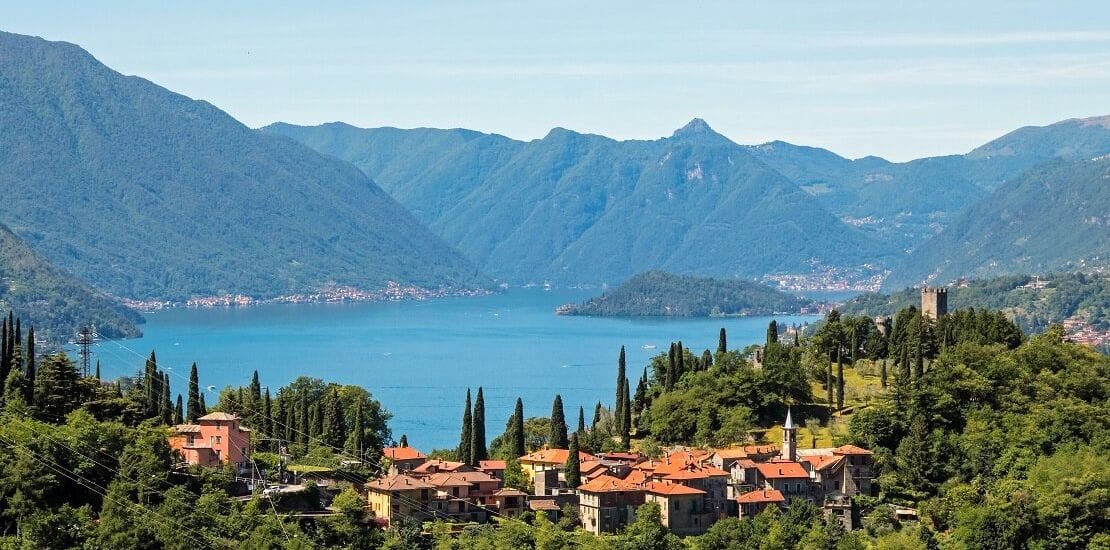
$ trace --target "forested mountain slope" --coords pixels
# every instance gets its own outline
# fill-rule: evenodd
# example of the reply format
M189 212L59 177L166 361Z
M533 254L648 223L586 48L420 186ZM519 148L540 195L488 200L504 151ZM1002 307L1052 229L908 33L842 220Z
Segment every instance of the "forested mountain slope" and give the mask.
M75 45L0 32L0 188L5 189L0 218L48 260L114 295L131 298L177 299L228 292L264 297L312 290L329 283L375 290L390 281L427 287L483 285L473 265L431 233L357 169L284 138L252 130L211 105L176 94L143 79L118 74Z

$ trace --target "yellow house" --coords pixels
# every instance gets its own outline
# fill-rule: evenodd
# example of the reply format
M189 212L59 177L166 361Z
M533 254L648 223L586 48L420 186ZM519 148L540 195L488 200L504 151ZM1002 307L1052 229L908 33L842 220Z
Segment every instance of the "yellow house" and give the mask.
M562 470L569 456L569 451L565 449L543 449L521 457L518 462L528 477L530 482L534 483L536 474L551 470ZM584 462L596 459L595 457L587 453L579 452L580 461Z
M403 474L396 474L366 483L368 504L375 517L388 523L399 517L406 517L421 520L428 520L435 514L432 502L436 495L436 486Z

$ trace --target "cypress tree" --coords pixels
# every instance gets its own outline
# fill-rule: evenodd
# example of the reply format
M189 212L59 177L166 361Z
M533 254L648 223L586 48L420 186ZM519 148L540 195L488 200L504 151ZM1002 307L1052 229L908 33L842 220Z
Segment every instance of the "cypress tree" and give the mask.
M722 354L727 352L727 343L726 328L722 327L719 333L719 341L717 351L717 353Z
M259 412L261 408L261 388L257 369L254 369L249 387L248 394L246 402L240 401L244 414L251 426L256 429L261 429L262 423Z
M472 429L473 425L472 418L472 405L470 388L467 389L461 429L460 442L457 451L457 460L469 464L472 453L471 447L472 441Z
M794 336L794 341L793 343L795 347L799 347L800 345L800 330L796 328L795 327Z
M707 348L703 352L701 362L702 360L702 368L707 369L713 365L713 360L711 352Z
M673 378L673 384L677 384L685 373L686 369L684 362L685 349L681 341L679 341L675 349L676 361L675 374Z
M268 387L264 393L262 413L263 412L262 424L263 432L271 437L275 434L274 427L274 421L272 415L272 409L271 396Z
M143 381L144 397L147 415L152 417L157 415L159 393L155 393L159 389L155 380L155 376L157 372L157 366L155 352L153 349L145 364Z
M585 426L584 409L581 405L579 410L577 430L576 431L580 433L584 433L586 428Z
M333 390L329 398L326 403L325 422L323 429L323 438L325 443L329 446L335 448L342 448L346 439L349 435L346 428L342 401L339 396L337 390Z
M168 374L163 373L161 377L162 397L162 401L160 409L161 416L161 420L164 425L172 425L173 417L173 404L171 400L170 385L168 378Z
M402 434L401 438L399 442L399 446L405 448L403 447L408 447L408 443L407 436L408 435Z
M34 392L36 384L34 379L30 377L24 368L24 361L21 326L21 319L15 318L15 329L13 338L12 359L12 369L20 371L24 376L24 402L29 405L34 404Z
M284 438L287 443L291 445L299 440L295 431L295 427L297 423L296 411L297 407L292 394L281 395L283 390L279 390L279 401L284 414Z
M469 463L473 466L477 466L479 462L488 459L488 451L486 445L484 404L483 389L480 385L475 400L472 415L470 457Z
M28 381L29 380L33 382L36 376L36 363L35 352L34 329L33 324L28 330L25 350L26 350L26 369Z
M622 397L624 393L624 389L623 384L626 384L626 358L625 347L621 345L618 361L618 367L615 399L616 413L617 418L623 418L622 407Z
M319 442L324 430L324 423L327 411L324 406L324 401L316 403L313 409L315 413L313 417L314 425L312 435ZM326 395L323 399L326 399Z
M578 433L575 433L570 436L567 460L564 467L564 477L567 488L577 488L580 484L580 473L581 467L580 463Z
M364 415L362 399L358 398L351 433L348 439L348 446L351 451L356 454L359 460L363 460L363 456L365 447L365 432ZM402 447L407 447L407 437L402 434L400 445Z
M769 346L774 343L778 343L778 328L777 321L773 319L770 322L767 329L766 336L765 345Z
M202 393L199 398L200 405L198 413L200 416L205 416L207 413L207 409L204 394ZM117 388L119 387L117 383Z
M172 424L175 425L183 424L184 420L183 399L181 394L177 394L176 405L174 411L173 420Z
M101 380L100 361L98 360L96 361L95 372L95 377L97 381Z
M512 451L512 458L518 458L526 454L524 426L524 415L522 399L518 397L513 414L513 424L511 430L511 435L512 445L510 448Z
M591 426L591 430L596 429L601 420L602 412L602 406L600 400L595 407L594 414Z
M669 349L667 371L666 369L664 384L664 391L669 391L673 390L674 384L676 379L675 348L675 344L672 342Z
M307 449L309 442L311 426L311 412L308 403L307 391L302 390L300 393L297 415L298 421L298 441Z
M628 381L626 380L623 385L624 389L622 413L623 417L619 422L621 428L620 435L622 448L629 449L631 426L631 407Z
M551 447L561 449L567 447L569 441L568 436L568 429L565 419L563 403L561 396L557 394L553 402L551 417L551 424L549 438L549 443Z
M187 408L186 413L189 424L195 424L198 418L204 414L201 410L200 404L201 400L199 385L198 371L195 361L191 367L189 374Z
M632 414L636 416L640 415L646 407L648 385L647 372L646 367L638 383L632 403Z
M885 389L887 386L887 379L888 375L887 366L887 358L883 357L882 361L881 366L880 378L881 388Z

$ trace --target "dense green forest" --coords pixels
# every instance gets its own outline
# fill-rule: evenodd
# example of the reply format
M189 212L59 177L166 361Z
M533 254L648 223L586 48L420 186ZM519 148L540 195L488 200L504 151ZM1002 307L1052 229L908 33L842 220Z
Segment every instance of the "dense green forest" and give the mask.
M376 291L389 281L428 288L472 288L488 284L468 260L431 233L367 177L352 166L317 153L288 139L252 130L210 104L173 93L146 80L112 71L76 45L0 32L0 128L0 187L5 190L0 219L47 260L112 295L128 298L184 300L194 296L239 293L261 298L313 291L330 284Z
M563 314L598 316L655 316L700 317L715 315L768 315L779 312L797 313L800 308L812 305L809 300L793 296L759 283L741 280L717 279L675 275L661 271L650 271L633 276L616 287L583 303L559 310Z
M1075 316L1102 330L1110 328L1110 277L1100 274L1078 274L1051 274L1035 277L1024 275L1016 275L970 281L966 287L949 287L948 302L951 309L969 308L999 310L1005 312L1026 332L1041 332L1050 325ZM914 287L889 294L868 293L851 299L840 310L846 314L891 315L906 307L920 303L920 291Z
M102 336L110 338L136 337L141 334L136 325L142 321L140 315L49 263L32 250L6 227L0 224L0 311L10 311L36 325L38 337L55 346L71 338L84 325L93 325Z
M513 477L513 458L547 444L595 451L634 448L653 456L664 444L723 445L765 437L789 404L815 439L822 429L834 444L856 444L875 451L877 495L856 497L864 529L846 532L811 505L798 501L782 511L772 507L755 518L719 520L705 535L680 539L659 525L659 510L649 503L622 534L600 537L581 531L572 512L554 523L541 512L486 525L413 524L402 520L384 531L368 522L356 485L376 474L381 446L392 442L388 414L366 389L302 377L270 394L256 373L245 386L224 388L213 406L206 405L196 366L191 370L185 395L171 400L168 371L160 368L154 352L135 375L112 381L80 376L66 355L37 356L5 327L0 365L9 369L0 397L0 548L573 548L628 549L1103 548L1110 543L1110 469L1103 458L1110 449L1110 358L1064 340L1058 326L1028 338L1000 312L960 310L934 321L907 307L880 331L869 316L831 314L810 339L785 338L776 325L768 327L761 366L749 362L750 351L731 348L723 330L716 350L694 351L677 342L638 371L619 354L614 405L567 414L557 396L550 416L525 418L519 400L504 433L486 443L484 393L467 394L460 446L447 452L471 463L490 456L510 459L505 482L523 487L523 476ZM300 518L282 514L266 499L238 500L230 497L239 481L231 471L180 470L167 444L165 427L216 410L236 412L256 434L255 467L266 476L311 467L337 473L344 486L323 517ZM921 521L898 522L890 514L894 504L917 508ZM881 382L882 391L864 398L850 391L862 378ZM286 462L277 453L283 446L291 454ZM314 500L312 487L298 499Z

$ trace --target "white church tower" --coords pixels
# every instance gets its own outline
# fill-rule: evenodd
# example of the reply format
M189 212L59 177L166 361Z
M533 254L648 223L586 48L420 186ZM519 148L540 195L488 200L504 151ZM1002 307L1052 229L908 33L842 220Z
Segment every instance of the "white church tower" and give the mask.
M790 461L797 461L797 438L796 427L793 421L789 407L787 415L783 428L783 440L781 454L782 459Z

